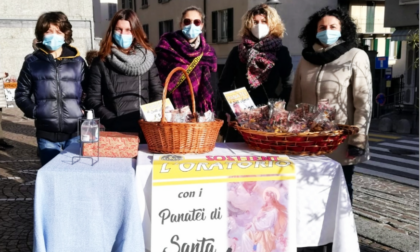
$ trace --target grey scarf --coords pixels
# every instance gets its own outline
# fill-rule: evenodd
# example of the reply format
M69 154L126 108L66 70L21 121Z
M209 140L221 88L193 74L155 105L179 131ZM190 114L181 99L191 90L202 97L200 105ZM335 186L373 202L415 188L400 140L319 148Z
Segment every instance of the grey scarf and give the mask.
M152 52L138 45L128 54L121 52L115 45L111 49L111 54L107 56L107 60L115 69L124 74L130 76L138 76L143 74L150 69L154 62L154 56Z

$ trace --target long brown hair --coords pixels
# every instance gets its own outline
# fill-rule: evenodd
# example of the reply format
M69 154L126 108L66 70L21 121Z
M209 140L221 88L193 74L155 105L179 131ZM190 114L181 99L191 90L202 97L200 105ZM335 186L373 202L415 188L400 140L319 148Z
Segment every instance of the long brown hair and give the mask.
M135 12L129 9L124 9L117 12L113 17L110 23L105 36L102 40L100 44L99 56L101 60L105 60L105 57L111 53L111 49L113 42L112 36L113 36L114 29L116 25L119 20L125 20L129 22L131 27L131 32L133 36L133 41L130 49L132 49L134 45L138 44L144 48L153 52L153 50L144 31L140 21L137 16Z

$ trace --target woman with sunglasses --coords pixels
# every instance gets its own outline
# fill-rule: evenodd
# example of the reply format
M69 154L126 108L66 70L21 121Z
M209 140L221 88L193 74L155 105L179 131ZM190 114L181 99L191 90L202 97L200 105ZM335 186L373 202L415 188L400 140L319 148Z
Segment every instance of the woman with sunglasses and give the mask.
M217 87L217 58L214 50L206 41L202 34L204 14L200 8L192 6L183 11L180 26L181 30L164 34L161 38L156 50L157 57L156 63L162 83L164 82L170 71L176 67L183 67L189 74L193 87L197 112L217 111L216 107L218 94ZM168 87L168 94L172 102L176 108L191 105L190 90L181 72L176 72L170 80Z
M90 67L90 84L88 88L86 100L86 106L95 110L96 116L100 118L101 122L105 127L107 131L130 132L140 133L141 142L144 139L137 121L142 118L140 109L140 105L155 101L161 99L163 89L159 78L157 69L154 64L154 56L152 47L148 42L147 37L135 12L126 8L117 12L111 20L105 36L102 40L97 58L94 59Z
M221 92L229 91L240 88L245 87L256 105L266 104L270 98L288 100L290 89L287 83L292 67L292 63L288 48L282 45L282 38L285 32L285 28L280 17L275 9L265 4L260 4L248 11L242 18L242 27L239 33L242 39L241 43L232 49L228 57L218 85ZM224 136L226 141L243 141L241 136L236 130L226 129L227 125L223 125L222 132L230 131ZM223 110L233 116L228 104L224 101L223 106ZM282 93L278 93L279 85L282 89Z

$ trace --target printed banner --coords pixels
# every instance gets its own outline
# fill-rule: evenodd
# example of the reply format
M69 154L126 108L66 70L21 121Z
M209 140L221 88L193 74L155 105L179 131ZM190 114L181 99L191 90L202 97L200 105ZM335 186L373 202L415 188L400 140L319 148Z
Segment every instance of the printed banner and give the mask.
M285 155L249 156L154 155L153 166L152 191L152 230L151 251L158 252L296 252L296 212L295 194L296 186L294 165Z

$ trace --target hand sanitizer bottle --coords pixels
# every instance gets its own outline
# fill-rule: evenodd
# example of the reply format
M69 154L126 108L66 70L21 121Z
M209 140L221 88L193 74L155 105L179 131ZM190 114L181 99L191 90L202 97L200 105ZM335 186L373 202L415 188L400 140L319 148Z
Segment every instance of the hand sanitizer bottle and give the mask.
M93 142L97 142L99 139L99 129L98 125L94 119L93 121L93 114L91 110L87 110L87 119L82 123L81 128L81 142L88 142L92 143Z

